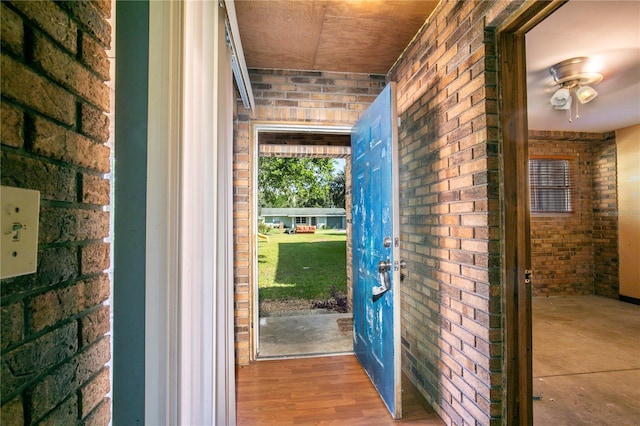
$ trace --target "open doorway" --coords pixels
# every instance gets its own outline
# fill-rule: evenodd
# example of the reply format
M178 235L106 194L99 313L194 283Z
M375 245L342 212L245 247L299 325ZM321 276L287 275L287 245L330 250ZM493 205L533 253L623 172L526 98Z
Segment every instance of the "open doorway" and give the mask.
M551 79L549 68L569 57L592 55L585 49L596 47L594 43L585 44L571 36L571 31L584 35L583 24L595 35L596 22L616 22L616 26L630 28L614 18L604 18L616 8L594 3L588 5L604 8L599 12L584 13L571 8L586 6L582 1L544 5L538 2L501 32L501 51L509 53L501 63L503 96L503 155L515 168L505 167L504 183L506 198L505 265L514 273L506 272L506 291L506 334L508 358L515 360L514 368L508 371L507 383L515 383L518 387L508 386L508 409L514 407L524 423L546 424L551 423L574 424L587 422L579 416L588 416L588 423L612 423L611 413L625 404L623 396L629 387L621 383L611 386L613 393L604 392L592 399L599 407L587 402L576 411L577 401L589 393L592 397L597 386L573 384L562 390L552 384L548 389L568 399L562 407L558 399L541 393L536 385L546 380L536 374L536 358L547 356L540 351L541 344L552 350L565 346L566 352L557 351L545 360L558 367L581 368L587 365L586 358L596 358L607 363L612 355L624 357L622 348L611 340L605 352L597 354L594 342L578 347L565 338L560 328L568 322L573 322L572 337L582 337L598 329L611 337L616 331L605 322L593 323L594 319L607 316L604 308L581 308L583 320L564 318L557 314L569 313L569 305L557 302L555 312L544 318L536 314L539 301L555 301L550 298L535 298L537 278L550 270L554 262L535 263L536 249L530 217L529 166L533 139L539 138L548 143L554 140L564 149L563 156L572 152L568 142L593 137L599 132L601 141L585 140L589 145L603 141L609 143L623 126L610 121L603 128L585 127L594 124L604 125L601 119L607 115L611 119L622 117L623 113L606 114L624 102L622 98L616 98L616 104L589 115L592 119L584 120L588 110L580 106L581 120L577 120L575 105L573 111L573 121L569 121L567 111L555 111L548 98L555 93L541 82L542 78ZM603 223L618 216L614 205L593 203L582 218L598 218L600 229L586 229L584 234L592 234L599 244L603 240L597 233L604 229ZM610 257L594 250L591 256L580 261L581 267L592 268L594 272L606 264ZM633 340L638 326L618 309L618 322L624 321L622 334ZM620 42L604 41L601 52L621 53L616 47L630 39L638 40L637 34L633 37L624 37ZM542 30L545 18L557 18L559 12L566 12L555 29ZM564 51L559 59L557 49L569 41L576 41L575 52ZM536 68L532 55L536 46L541 50L540 59L551 62ZM539 409L543 403L560 409L549 417L544 417ZM531 39L539 29L547 37L553 33L554 42ZM550 332L545 343L536 322L540 319ZM569 260L575 252L566 251L555 259L555 263ZM554 236L571 235L572 229L562 225ZM558 280L564 282L575 278L576 272L569 270ZM603 287L596 287L592 281L591 294L602 294ZM580 172L579 179L590 177L593 171L586 169ZM612 299L590 295L602 302L620 303ZM604 417L594 417L595 411L610 412ZM636 19L638 15L636 11L627 11L626 15ZM605 180L598 176L591 190ZM628 375L636 375L637 366L631 366ZM637 413L627 411L625 418L637 417ZM629 81L621 75L611 82ZM572 374L568 380L588 375ZM637 116L635 122L627 122L627 126L637 126ZM634 92L627 88L613 92ZM558 116L541 115L541 111L554 114ZM583 164L589 168L590 159ZM550 152L543 149L548 159ZM588 246L583 242L577 246Z
M626 80L630 69L638 69L638 59L627 40L638 39L638 31L630 35L631 28L637 28L638 5L619 3L608 5L585 2L568 2L527 33L527 75L546 76L547 85L529 83L529 148L531 207L530 233L532 277L532 336L533 416L534 424L633 424L640 415L636 402L640 396L637 385L640 375L637 349L640 330L640 307L620 301L619 260L625 248L619 244L619 216L616 147L620 116L608 117L614 102L624 104L624 98L610 94L634 91L617 83ZM572 60L576 69L559 76L559 81L569 80L584 67L605 76L592 84L600 94L592 103L576 96L583 83L556 85L549 68ZM555 109L548 100L560 87L566 90L572 102ZM566 33L567 29L583 35L585 27L594 38L588 45ZM555 34L556 43L547 43L550 32ZM544 121L539 118L542 107L547 110ZM554 187L549 194L549 183Z
M320 167L325 174L328 166L333 177L342 174L344 183L343 202L334 202L330 195L327 200L306 200L302 190L284 181L275 184L277 193L253 191L254 214L252 221L256 231L252 260L253 270L252 296L254 359L263 359L349 353L353 350L350 282L349 197L350 128L320 126L272 125L254 125L254 188L265 188L266 184L259 181L265 176L289 173L309 174L313 168ZM295 188L289 194L283 186Z

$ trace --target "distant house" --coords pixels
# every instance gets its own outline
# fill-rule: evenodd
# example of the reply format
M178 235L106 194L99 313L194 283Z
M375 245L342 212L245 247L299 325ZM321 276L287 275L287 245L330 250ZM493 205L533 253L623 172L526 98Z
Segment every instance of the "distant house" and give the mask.
M273 227L278 227L282 221L285 228L293 228L297 225L308 225L315 226L319 229L325 228L334 229L346 229L346 210L343 208L261 208L260 219L267 225Z

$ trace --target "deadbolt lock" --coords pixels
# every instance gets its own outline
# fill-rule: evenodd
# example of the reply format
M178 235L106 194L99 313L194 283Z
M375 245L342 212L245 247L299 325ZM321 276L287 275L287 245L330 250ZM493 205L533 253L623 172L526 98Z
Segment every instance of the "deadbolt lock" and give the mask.
M397 271L401 269L406 269L406 262L403 260L397 261L399 260L395 260L394 263L394 270Z

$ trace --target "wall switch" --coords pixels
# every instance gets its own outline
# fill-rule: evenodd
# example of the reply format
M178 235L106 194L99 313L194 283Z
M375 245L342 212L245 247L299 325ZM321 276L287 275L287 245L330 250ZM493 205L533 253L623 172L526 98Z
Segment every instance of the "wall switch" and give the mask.
M37 258L40 191L23 189L5 186L0 186L0 256L0 278L6 278L33 273L37 271Z

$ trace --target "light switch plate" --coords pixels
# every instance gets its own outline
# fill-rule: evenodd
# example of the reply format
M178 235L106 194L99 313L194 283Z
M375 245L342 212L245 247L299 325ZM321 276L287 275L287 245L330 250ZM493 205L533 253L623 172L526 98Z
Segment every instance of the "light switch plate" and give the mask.
M39 191L11 187L0 186L0 250L1 254L0 265L0 278L6 278L33 273L37 271L37 256L40 195Z

